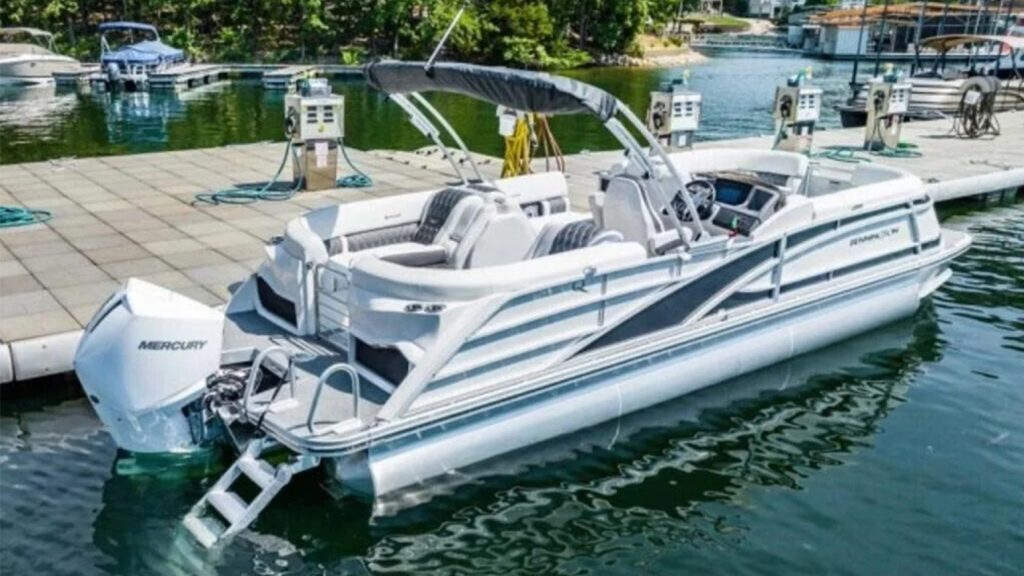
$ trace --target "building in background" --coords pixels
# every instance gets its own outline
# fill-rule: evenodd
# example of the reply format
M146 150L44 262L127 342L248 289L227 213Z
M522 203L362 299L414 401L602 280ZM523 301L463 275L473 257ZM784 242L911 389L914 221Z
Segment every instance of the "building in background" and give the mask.
M806 0L749 0L747 15L751 17L771 19L776 19L781 17L787 13L790 13L803 6Z

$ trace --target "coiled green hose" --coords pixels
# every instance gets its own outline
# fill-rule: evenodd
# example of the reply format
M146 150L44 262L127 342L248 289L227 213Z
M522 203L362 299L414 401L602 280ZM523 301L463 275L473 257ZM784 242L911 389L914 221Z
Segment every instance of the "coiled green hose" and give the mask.
M29 209L20 207L8 206L0 206L0 228L9 228L47 222L53 217L51 212L44 210Z

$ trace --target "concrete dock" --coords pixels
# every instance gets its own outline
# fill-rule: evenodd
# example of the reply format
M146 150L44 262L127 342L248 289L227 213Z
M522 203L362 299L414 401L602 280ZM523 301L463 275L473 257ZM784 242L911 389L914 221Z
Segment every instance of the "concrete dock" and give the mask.
M274 173L281 156L283 143L261 143L217 148L22 164L0 165L0 204L48 210L55 216L47 223L0 230L0 383L70 371L73 352L83 327L106 298L128 277L137 277L175 290L210 305L222 304L230 297L230 287L254 271L263 259L263 241L282 232L287 221L307 211L327 205L438 187L453 180L452 168L438 154L428 155L394 151L350 152L354 162L374 178L374 187L301 193L286 202L263 202L246 205L191 205L195 194L236 185L261 183ZM1024 188L1024 112L1000 114L1004 134L992 140L960 140L948 135L949 121L911 123L904 128L904 141L916 144L923 158L874 157L872 161L906 168L926 181L937 201ZM585 209L587 195L598 187L597 174L621 156L621 151L572 155L565 158L573 206ZM815 147L861 144L863 130L851 129L816 133ZM770 148L771 136L705 143L698 147ZM481 169L488 178L498 176L500 159L480 157Z

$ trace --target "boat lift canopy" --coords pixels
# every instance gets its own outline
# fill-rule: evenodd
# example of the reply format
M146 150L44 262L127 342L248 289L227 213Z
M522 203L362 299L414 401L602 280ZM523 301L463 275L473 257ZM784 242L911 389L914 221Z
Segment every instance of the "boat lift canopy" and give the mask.
M422 62L380 61L366 65L364 71L367 81L374 88L389 94L440 91L458 93L516 110L553 115L591 112L605 122L616 114L617 99L601 89L567 78L501 67L489 67L460 63L436 63L429 68Z
M656 192L651 200L671 221L681 240L687 237L685 229L671 206L672 199L678 195L682 198L690 214L697 214L696 206L685 186L691 179L688 173L685 178L641 120L629 108L609 93L585 83L544 73L452 62L435 63L400 61L376 61L364 66L364 76L370 86L385 93L406 112L414 126L439 147L457 174L468 184L458 165L441 140L440 132L412 101L438 121L461 149L472 166L478 180L483 179L467 147L449 123L418 93L434 91L456 93L515 110L552 115L586 113L596 116L642 167L651 186ZM617 118L619 114L640 134L647 145L646 150ZM669 189L655 175L660 172L652 161L656 157L669 175ZM694 218L697 240L703 235L704 229L698 218Z

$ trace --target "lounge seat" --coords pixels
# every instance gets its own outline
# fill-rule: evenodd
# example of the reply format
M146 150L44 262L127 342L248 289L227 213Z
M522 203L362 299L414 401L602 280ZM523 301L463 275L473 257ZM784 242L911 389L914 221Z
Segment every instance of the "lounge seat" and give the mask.
M488 216L494 212L493 203L482 195L469 190L457 188L446 188L433 195L427 203L422 216L418 222L330 238L323 240L326 255L330 260L347 266L358 255L372 254L386 260L408 266L442 266L458 268L463 266L473 241L485 227Z

